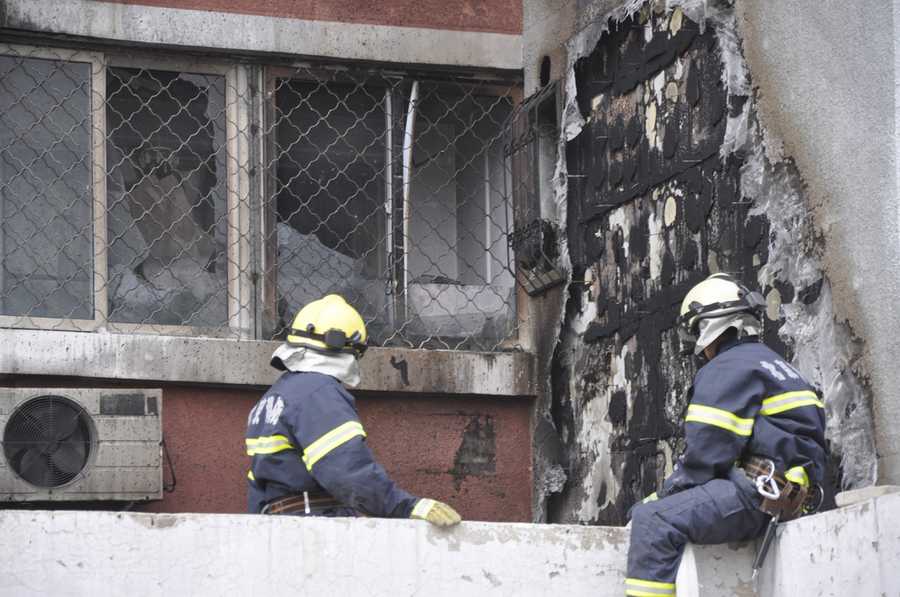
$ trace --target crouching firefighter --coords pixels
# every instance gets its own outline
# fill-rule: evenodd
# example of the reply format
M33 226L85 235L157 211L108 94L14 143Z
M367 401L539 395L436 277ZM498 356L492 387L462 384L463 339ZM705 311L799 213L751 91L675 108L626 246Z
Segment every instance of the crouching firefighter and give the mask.
M248 479L248 509L250 513L328 516L356 516L358 512L368 516L424 519L440 527L458 524L462 518L449 506L434 500L416 497L399 488L375 460L365 441L366 435L357 413L354 399L345 387L359 384L358 360L366 350L367 331L361 315L339 295L328 295L307 305L297 313L286 341L273 353L272 366L285 372L250 411L245 441L247 453L252 459Z
M675 579L685 543L710 544L754 539L762 535L771 521L787 521L819 507L826 457L824 406L811 386L784 358L760 342L762 298L729 276L716 273L690 289L682 303L678 323L682 340L693 345L692 353L705 362L695 376L685 419L685 450L660 490L632 508L631 537L627 566L626 595L648 597L675 595Z

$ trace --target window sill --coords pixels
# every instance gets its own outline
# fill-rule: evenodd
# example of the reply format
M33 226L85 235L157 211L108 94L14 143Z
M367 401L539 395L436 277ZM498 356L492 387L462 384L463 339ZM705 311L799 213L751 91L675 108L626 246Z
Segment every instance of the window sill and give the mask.
M0 375L22 376L26 375L245 386L269 386L279 374L269 365L270 356L279 342L233 340L133 334L90 333L44 330L0 329ZM468 395L535 396L535 360L533 354L521 352L496 353L390 348L371 348L361 362L363 381L357 389L365 391Z

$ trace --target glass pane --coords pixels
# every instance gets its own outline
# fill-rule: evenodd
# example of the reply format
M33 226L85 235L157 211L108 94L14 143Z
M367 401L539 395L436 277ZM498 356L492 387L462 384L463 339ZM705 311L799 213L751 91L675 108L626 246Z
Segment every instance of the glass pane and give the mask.
M107 128L109 271L109 320L115 322L221 327L227 320L227 281L226 244L227 238L225 77L143 69L109 68L107 79Z
M502 141L504 125L513 108L508 97L474 95L465 90L435 86L422 86L422 97L417 108L410 199L410 223L408 243L407 334L417 344L439 337L445 346L453 348L491 348L508 335L514 323L514 279L508 241L510 214L508 168Z
M0 261L0 315L93 319L93 278L90 77L91 64L0 55Z
M292 315L306 303L328 293L340 293L360 311L367 322L370 337L379 340L389 318L387 246L388 235L385 209L387 132L384 91L377 87L369 88L358 85L287 80L279 80L276 89L276 115L277 279L280 328L289 325Z

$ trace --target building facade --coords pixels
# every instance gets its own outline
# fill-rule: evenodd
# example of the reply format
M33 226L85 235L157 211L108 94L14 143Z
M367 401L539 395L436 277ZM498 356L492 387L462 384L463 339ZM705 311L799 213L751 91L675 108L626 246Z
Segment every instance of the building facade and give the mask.
M680 425L695 364L679 359L673 323L683 291L710 273L724 270L762 289L767 301L764 338L817 386L827 406L833 491L900 479L896 352L898 316L890 300L898 283L895 6L872 1L835 11L807 2L565 0L410 2L252 2L217 0L61 1L0 1L0 384L7 393L0 417L11 419L29 397L16 388L83 392L96 402L97 416L145 416L162 420L142 441L163 449L133 448L108 467L146 469L158 489L151 497L117 477L116 503L90 485L79 505L171 512L237 512L243 510L243 429L247 410L276 375L267 362L298 306L329 291L343 294L363 312L376 347L367 352L357 396L369 441L392 475L410 491L449 501L468 519L622 524L626 510L668 474L681 447ZM53 457L59 436L5 457L10 504L44 497L22 485L22 472L101 466L86 452ZM59 491L74 493L78 480L67 478ZM85 424L84 439L101 433Z
M516 282L511 169L505 141L513 108L521 102L521 6L515 2L209 2L204 0L128 2L2 2L0 53L2 121L0 188L0 382L6 389L1 415L25 426L5 439L4 498L29 508L42 498L71 500L77 505L169 512L243 512L245 505L244 427L248 411L277 373L267 363L298 307L329 292L342 294L363 313L374 345L363 361L363 383L355 392L370 444L393 477L411 492L452 502L467 519L531 521L531 414L535 391L535 361L527 295ZM157 421L157 431L121 431L143 417ZM97 407L66 401L72 391Z

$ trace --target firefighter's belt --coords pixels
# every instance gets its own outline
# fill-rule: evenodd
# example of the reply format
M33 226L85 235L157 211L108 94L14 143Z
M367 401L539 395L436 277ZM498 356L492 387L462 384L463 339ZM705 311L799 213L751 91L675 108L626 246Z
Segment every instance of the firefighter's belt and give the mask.
M324 510L343 507L343 504L327 493L319 492L307 492L305 493L293 494L274 499L269 502L261 509L260 513L273 515L278 514L312 514L319 513Z
M773 472L771 468L771 461L766 458L751 456L740 465L750 480L755 484L758 477L766 477L770 475L780 491L780 495L776 500L764 497L758 508L768 514L773 515L780 514L780 521L783 522L797 518L803 514L803 508L808 492L807 488L787 480L780 472Z

